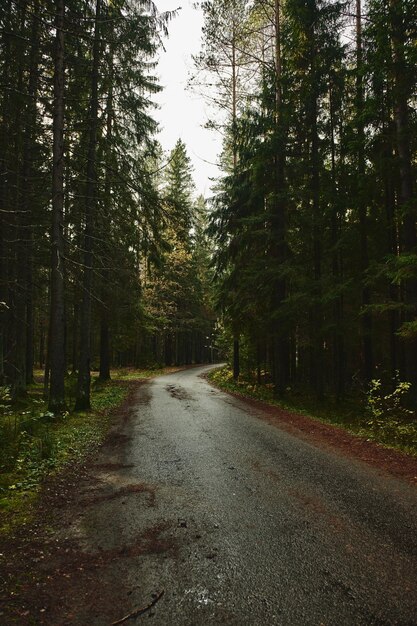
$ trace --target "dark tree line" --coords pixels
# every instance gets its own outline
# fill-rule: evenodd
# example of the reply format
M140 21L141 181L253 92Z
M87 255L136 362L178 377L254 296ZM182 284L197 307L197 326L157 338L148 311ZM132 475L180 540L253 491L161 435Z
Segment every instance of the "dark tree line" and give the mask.
M223 159L225 174L215 194L210 231L217 241L218 303L234 341L234 375L243 363L250 370L268 370L278 397L294 386L313 389L319 398L329 391L341 398L355 383L365 386L374 377L392 380L397 370L417 393L417 356L416 155L417 133L416 101L417 59L416 55L417 5L407 0L370 0L366 3L322 0L288 0L279 3L213 0L202 4L205 12L204 42L195 77L224 87L222 100L216 102L226 111L221 124L225 139Z
M139 365L145 361L145 344L159 341L166 328L155 324L144 297L151 276L164 276L177 238L191 256L197 255L197 242L184 232L194 225L195 202L189 197L180 197L165 175L167 157L162 159L156 137L157 125L152 116L152 95L160 89L153 74L156 56L172 13L160 14L152 2L124 0L47 0L5 0L0 10L0 384L11 386L14 399L23 395L33 380L35 365L45 369L45 388L51 410L60 411L67 405L66 378L71 372L76 380L76 409L90 408L91 369L98 369L101 380L109 379L111 365ZM190 328L182 329L182 343L199 342L212 326L209 310L203 304L205 293L191 294L202 317ZM188 362L205 356L185 347L168 359L156 349L149 357L158 362ZM173 336L184 322L179 314L168 332ZM153 293L163 307L164 293ZM183 234L173 227L182 221Z
M212 335L216 320L211 306L211 273L209 268L212 251L211 246L206 234L207 222L207 213L204 198L193 199L194 184L192 178L192 167L183 142L179 140L170 155L168 164L164 172L163 189L163 204L167 220L161 224L162 233L169 246L164 255L164 262L149 272L143 286L143 298L145 305L145 313L149 322L147 332L142 335L144 357L148 362L165 363L166 365L199 363L213 360L212 345Z

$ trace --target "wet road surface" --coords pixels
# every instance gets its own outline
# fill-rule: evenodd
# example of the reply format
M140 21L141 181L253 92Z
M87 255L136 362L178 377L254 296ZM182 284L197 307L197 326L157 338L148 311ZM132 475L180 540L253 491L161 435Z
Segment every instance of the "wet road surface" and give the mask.
M124 445L115 447L114 455L96 459L100 489L82 492L82 497L91 503L70 531L87 553L112 556L102 574L104 580L120 583L126 591L125 614L149 603L153 593L164 589L164 595L152 610L150 623L155 626L234 625L350 625L417 624L416 554L417 540L416 490L412 486L355 461L309 443L258 419L255 408L210 386L200 375L209 368L195 368L152 380L140 388L133 418L119 435ZM80 605L70 623L96 625L106 624L95 609ZM148 613L127 624L149 621Z

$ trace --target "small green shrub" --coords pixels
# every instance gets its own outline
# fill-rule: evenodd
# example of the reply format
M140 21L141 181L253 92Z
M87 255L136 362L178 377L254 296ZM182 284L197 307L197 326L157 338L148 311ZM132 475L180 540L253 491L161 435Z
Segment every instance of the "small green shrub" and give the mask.
M416 433L416 428L414 423L413 425L414 412L407 408L407 399L411 387L411 383L405 381L401 381L397 372L395 377L393 390L389 392L385 391L381 380L375 379L371 381L370 387L367 393L367 426L383 440L394 440L405 444L415 439Z
M395 378L395 388L389 393L385 393L383 387L381 380L372 380L367 395L367 409L369 416L368 424L372 427L383 427L385 422L390 419L401 420L407 420L414 416L413 411L407 408L405 403L411 387L411 383L404 381L400 381L398 371Z

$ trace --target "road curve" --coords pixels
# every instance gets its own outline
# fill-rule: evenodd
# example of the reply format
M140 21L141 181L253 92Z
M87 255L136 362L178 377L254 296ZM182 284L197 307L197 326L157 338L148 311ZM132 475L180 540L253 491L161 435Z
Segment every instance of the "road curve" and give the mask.
M210 386L201 376L207 367L186 370L153 380L140 388L133 418L125 427L123 448L115 447L114 458L107 456L96 460L104 497L96 498L72 532L90 554L115 554L104 576L122 580L127 596L125 613L147 604L155 592L165 592L152 610L153 626L191 626L225 624L244 626L273 625L352 625L417 624L417 524L415 488L363 464L314 445L259 419L253 407ZM103 625L101 617L83 607L71 623ZM108 497L112 490L124 498ZM147 619L149 612L138 618L138 623Z

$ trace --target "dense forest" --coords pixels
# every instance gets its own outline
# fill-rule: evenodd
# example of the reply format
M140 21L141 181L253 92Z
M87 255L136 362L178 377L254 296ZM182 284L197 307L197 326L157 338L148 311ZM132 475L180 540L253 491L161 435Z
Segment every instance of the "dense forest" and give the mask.
M319 399L329 393L341 398L349 391L363 389L375 378L390 386L400 379L409 381L415 397L417 389L417 357L416 154L417 4L412 0L373 0L348 2L336 0L215 0L203 3L205 19L203 48L195 61L196 70L190 84L197 90L206 89L218 113L211 125L224 134L223 177L218 183L211 214L210 234L214 237L218 303L234 349L234 377L242 370L256 372L259 384L269 377L277 397L296 387L313 391Z
M234 377L243 369L257 373L258 382L272 382L276 397L295 387L313 390L320 399L329 392L339 398L355 387L364 389L374 377L387 381L408 380L417 393L416 106L417 54L417 12L414 0L355 0L216 0L201 3L204 19L202 47L189 88L203 91L216 111L208 125L223 135L222 171L211 198L196 198L187 148L180 139L168 156L158 144L152 97L160 88L155 77L156 55L176 13L160 13L152 2L124 0L3 0L0 11L0 385L10 386L14 399L24 395L33 378L34 366L45 370L45 390L52 412L66 407L65 378L76 376L76 409L89 408L92 368L106 381L112 366L190 364L213 360L213 338L232 358Z
M34 366L45 370L45 390L52 412L66 408L65 381L69 375L77 378L75 409L90 408L91 370L98 370L101 381L110 378L110 366L178 364L207 361L212 357L209 342L214 324L208 293L209 244L205 233L207 217L204 199L195 197L191 163L180 139L170 154L164 155L156 139L157 124L154 119L152 97L160 88L154 75L157 54L173 13L159 13L152 2L63 0L5 0L0 7L1 44L0 73L0 385L10 386L13 399L23 396L33 380Z

